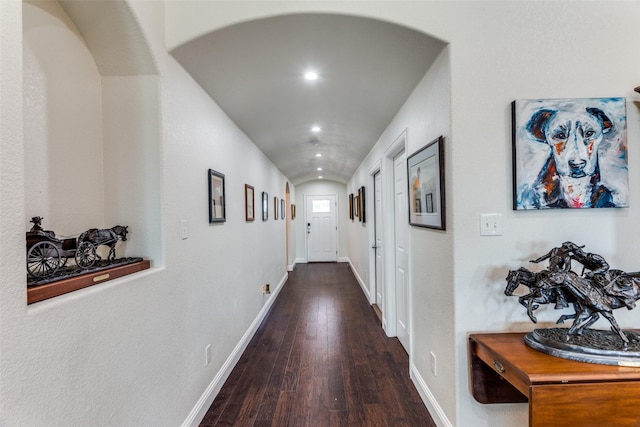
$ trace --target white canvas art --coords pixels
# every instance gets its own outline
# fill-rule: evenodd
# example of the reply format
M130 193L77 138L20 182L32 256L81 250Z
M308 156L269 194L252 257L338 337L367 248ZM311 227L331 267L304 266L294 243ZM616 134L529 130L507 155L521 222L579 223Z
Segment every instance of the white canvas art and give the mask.
M626 98L585 98L581 99L517 100L513 104L514 123L514 209L589 208L628 207L628 184L626 118Z

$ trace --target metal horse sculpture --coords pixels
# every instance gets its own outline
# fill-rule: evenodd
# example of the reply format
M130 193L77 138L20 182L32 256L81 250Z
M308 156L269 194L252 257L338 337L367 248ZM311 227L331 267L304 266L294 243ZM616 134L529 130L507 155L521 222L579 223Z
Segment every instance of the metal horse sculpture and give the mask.
M537 319L532 312L538 308L540 304L546 304L555 303L555 309L560 309L568 307L568 303L572 304L574 308L574 314L564 315L560 316L556 323L561 325L565 320L576 318L576 313L580 310L577 299L571 294L566 294L563 289L555 286L549 282L550 277L547 271L537 273L529 270L521 266L518 270L510 270L506 278L507 284L504 293L508 296L512 296L514 291L521 285L527 286L530 290L528 294L519 297L519 303L527 309L527 314L533 323L537 323Z
M115 249L118 239L125 241L127 240L128 226L122 226L118 225L109 229L90 229L82 233L78 238L78 244L85 242L91 242L96 248L100 245L105 245L109 247L109 252L107 258L108 261L113 261L115 258ZM96 254L98 260L102 259Z
M608 320L614 332L619 335L625 346L629 343L629 339L619 326L613 315L613 310L623 307L633 309L640 298L640 273L626 273L620 270L610 270L607 262L599 255L585 252L578 246L570 242L566 242L560 247L554 248L547 254L531 262L537 262L549 258L549 269L535 273L523 267L508 272L505 294L510 296L520 284L529 287L530 292L519 298L519 302L527 308L527 312L533 323L538 322L532 312L541 304L556 303L556 308L566 307L568 301L574 305L575 314L561 316L556 323L561 323L567 319L573 318L574 322L567 332L566 341L573 335L581 335L583 331L597 321L600 313ZM583 276L576 274L571 268L572 259L583 265Z
M558 284L574 295L580 302L580 310L566 336L575 335L581 335L583 330L595 322L599 318L598 314L602 314L610 323L613 331L617 333L625 344L629 342L628 338L619 326L613 315L612 310L624 307L629 308L629 301L637 301L640 297L640 287L637 280L628 280L627 283L628 288L623 292L626 298L622 298L618 293L612 293L608 287L601 287L595 284L591 281L578 275L572 271L564 273L559 273L556 278Z

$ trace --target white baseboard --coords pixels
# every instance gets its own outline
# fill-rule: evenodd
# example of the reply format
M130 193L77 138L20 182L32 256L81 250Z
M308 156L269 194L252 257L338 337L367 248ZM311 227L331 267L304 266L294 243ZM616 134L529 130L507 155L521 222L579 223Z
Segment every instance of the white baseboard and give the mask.
M356 270L351 262L351 260L347 258L350 268L359 284L362 290L365 295L368 302L371 302L370 293L368 288Z
M342 263L349 263L350 261L351 260L347 257L339 257L337 261L337 262Z
M222 366L183 423L181 427L197 427L204 417L219 392L251 340L273 304L278 294L287 280L288 276L286 273L276 288L272 292L270 296L250 326Z
M289 272L293 271L295 267L297 262L295 260L293 263L287 266L287 271Z
M438 427L453 427L453 426L429 389L426 383L416 368L415 365L411 364L410 371L410 376L414 383L427 409Z
M306 258L296 258L295 263L306 264L307 262Z

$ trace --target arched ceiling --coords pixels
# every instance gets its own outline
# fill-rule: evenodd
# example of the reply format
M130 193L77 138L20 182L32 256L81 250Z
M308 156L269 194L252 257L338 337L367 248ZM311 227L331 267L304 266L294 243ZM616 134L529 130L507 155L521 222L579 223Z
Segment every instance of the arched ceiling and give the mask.
M209 33L175 48L171 53L226 113L294 184L322 178L343 183L347 182L444 47L444 43L425 34L391 23L360 17L326 14L296 14L267 18L238 24ZM315 81L304 80L303 75L309 70L315 70L319 76ZM312 132L312 126L320 126L320 132Z

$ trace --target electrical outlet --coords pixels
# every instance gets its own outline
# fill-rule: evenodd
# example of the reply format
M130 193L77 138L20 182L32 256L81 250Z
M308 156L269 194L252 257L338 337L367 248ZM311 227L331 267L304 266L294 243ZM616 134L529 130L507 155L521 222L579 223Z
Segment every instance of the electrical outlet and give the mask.
M430 352L431 371L434 376L438 375L437 374L436 357L434 353L432 352Z
M208 344L205 349L205 366L208 366L211 362L211 344Z

